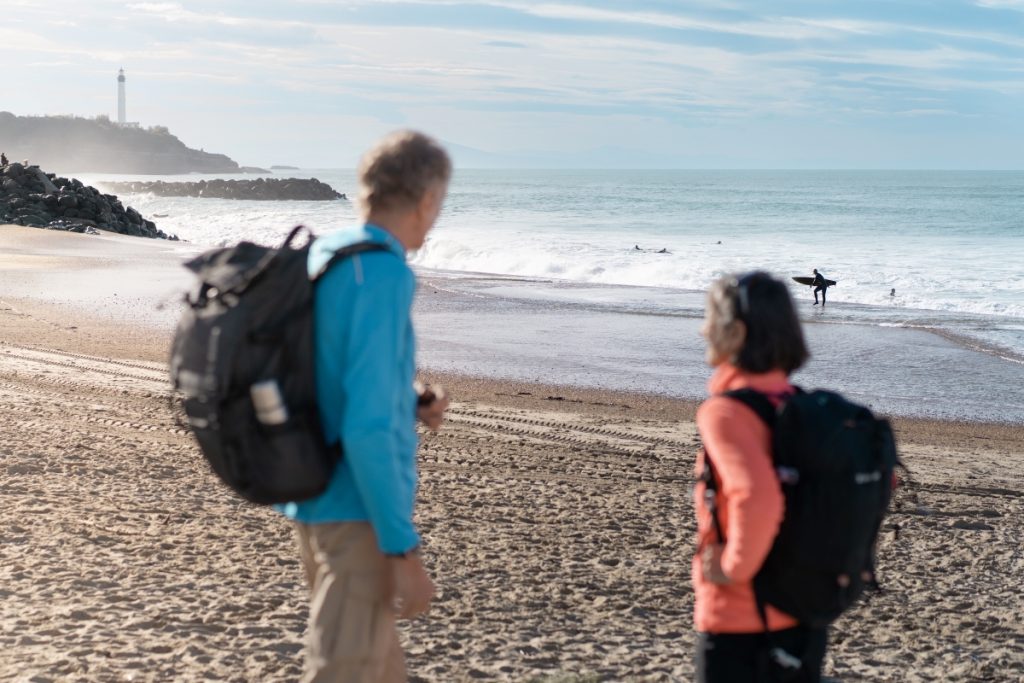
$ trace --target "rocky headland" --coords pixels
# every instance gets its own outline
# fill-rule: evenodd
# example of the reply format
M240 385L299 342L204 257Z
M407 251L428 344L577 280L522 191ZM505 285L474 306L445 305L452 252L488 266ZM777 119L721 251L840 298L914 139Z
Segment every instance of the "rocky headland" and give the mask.
M194 182L171 182L157 181L104 183L103 186L117 193L139 194L150 193L157 196L170 197L186 197L257 200L291 200L324 201L346 199L345 194L337 192L329 185L314 178L306 179L288 178L290 179L259 178L251 180L202 180Z
M98 172L140 174L219 173L259 172L263 169L243 168L228 156L189 148L163 125L145 128L135 125L119 125L102 116L95 118L63 116L19 116L0 110L0 149L12 160L26 159L45 168L57 169L63 173L78 172Z
M25 166L19 163L11 163L0 167L0 223L7 223L75 232L94 233L97 228L127 235L168 239L178 239L159 230L153 222L145 219L133 207L125 207L116 196L103 193L76 180L45 173L37 166Z

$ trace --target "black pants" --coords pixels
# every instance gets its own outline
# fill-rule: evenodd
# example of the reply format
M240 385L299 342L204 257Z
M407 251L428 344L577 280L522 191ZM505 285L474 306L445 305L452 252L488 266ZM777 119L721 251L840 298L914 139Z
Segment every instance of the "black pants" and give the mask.
M819 683L827 644L827 631L823 629L810 629L802 626L766 634L726 634L700 633L697 641L696 664L696 683ZM790 655L801 660L801 668L788 670L792 677L786 677L787 670L775 662L771 652L775 648L780 648Z
M822 305L826 304L825 303L826 293L827 287L819 286L814 289L815 303L818 299L817 295L820 290L822 297Z

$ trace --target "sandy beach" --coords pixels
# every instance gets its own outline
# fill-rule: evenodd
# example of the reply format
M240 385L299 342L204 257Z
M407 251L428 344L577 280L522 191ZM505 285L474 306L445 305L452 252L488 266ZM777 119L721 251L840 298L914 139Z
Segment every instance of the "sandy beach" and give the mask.
M299 676L307 597L291 529L279 514L240 502L214 479L172 406L165 363L174 306L156 307L188 282L177 262L191 247L133 238L84 236L0 225L0 493L0 681L293 681ZM643 394L464 376L450 372L426 374L449 387L455 401L445 430L422 436L419 520L427 562L440 588L430 615L402 627L411 678L420 681L686 681L692 679L692 593L688 583L694 531L690 497L696 438L693 401ZM1024 425L896 418L901 456L910 470L881 538L879 570L883 587L835 624L825 672L836 681L1024 681Z

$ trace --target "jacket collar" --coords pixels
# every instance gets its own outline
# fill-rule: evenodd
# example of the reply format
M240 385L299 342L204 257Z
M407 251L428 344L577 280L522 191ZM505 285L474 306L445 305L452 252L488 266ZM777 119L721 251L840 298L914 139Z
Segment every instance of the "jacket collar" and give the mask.
M406 251L398 239L382 227L369 223L363 223L338 230L317 238L310 249L307 265L310 276L315 277L332 257L337 250L357 243L368 242L384 245L404 261L406 257Z
M366 223L361 226L366 238L355 241L367 241L385 244L394 252L398 255L404 258L406 254L406 250L399 240L391 233L385 229L373 223Z
M791 386L785 372L781 370L773 370L766 373L752 373L746 372L730 363L723 363L716 368L708 383L708 390L711 395L715 395L734 390L747 388L766 393L779 393L787 391Z

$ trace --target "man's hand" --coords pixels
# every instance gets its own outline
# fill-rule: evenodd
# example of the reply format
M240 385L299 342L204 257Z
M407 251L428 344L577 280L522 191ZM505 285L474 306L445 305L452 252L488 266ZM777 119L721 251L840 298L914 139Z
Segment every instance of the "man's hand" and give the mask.
M439 386L425 386L417 383L417 391L420 397L420 401L417 408L417 418L433 431L437 431L442 425L444 418L444 413L449 405L449 400L443 388Z
M721 567L721 557L724 550L724 545L720 544L710 544L703 549L702 556L702 569L705 580L717 585L727 585L732 583L731 579L725 575Z
M426 612L435 593L435 587L424 567L418 552L414 552L405 557L388 558L393 570L395 585L395 606L399 619L411 619Z

